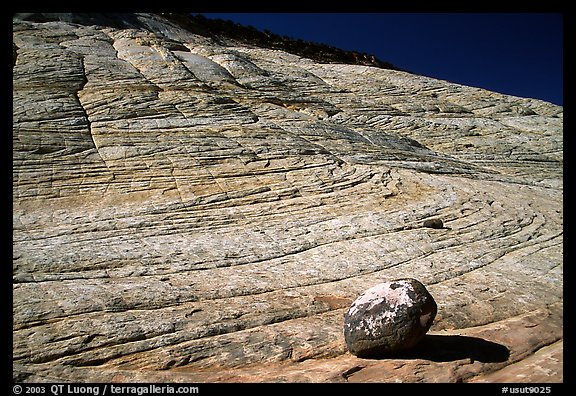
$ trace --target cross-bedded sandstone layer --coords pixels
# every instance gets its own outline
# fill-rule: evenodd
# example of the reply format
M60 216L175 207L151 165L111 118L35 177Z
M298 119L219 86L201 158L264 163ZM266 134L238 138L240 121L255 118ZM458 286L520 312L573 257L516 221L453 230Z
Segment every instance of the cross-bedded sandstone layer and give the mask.
M123 24L86 20L35 22L16 17L13 26L13 377L25 381L287 381L342 382L562 381L563 235L562 178L563 108L542 101L514 97L397 71L357 65L323 64L278 50L255 47L185 29L156 15L136 14ZM359 359L345 351L343 316L354 298L373 285L402 277L418 278L438 303L437 317L422 345L410 354L387 359ZM423 227L424 220L440 217L443 229Z

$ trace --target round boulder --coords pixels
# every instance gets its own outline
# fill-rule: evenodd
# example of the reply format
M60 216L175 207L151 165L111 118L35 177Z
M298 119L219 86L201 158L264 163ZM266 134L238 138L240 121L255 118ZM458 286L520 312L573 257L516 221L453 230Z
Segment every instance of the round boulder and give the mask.
M367 290L354 301L345 316L344 325L344 336L349 351L356 356L361 357L395 353L409 349L416 345L424 336L432 324L437 312L437 304L423 284L414 279L408 278L379 284Z

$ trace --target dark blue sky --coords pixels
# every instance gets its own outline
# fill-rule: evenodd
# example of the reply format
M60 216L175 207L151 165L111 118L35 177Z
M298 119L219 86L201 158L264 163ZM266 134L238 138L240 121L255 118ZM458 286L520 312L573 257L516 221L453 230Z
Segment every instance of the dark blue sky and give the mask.
M535 98L563 105L563 15L559 13L392 13L203 13L205 17L227 19L262 30L267 29L277 34L330 45L343 49L369 53L400 68L414 73L517 96Z

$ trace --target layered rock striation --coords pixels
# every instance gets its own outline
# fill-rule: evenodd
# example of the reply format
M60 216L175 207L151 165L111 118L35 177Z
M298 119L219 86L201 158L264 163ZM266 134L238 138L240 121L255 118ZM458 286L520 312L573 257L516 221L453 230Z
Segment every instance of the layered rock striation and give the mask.
M56 16L15 15L13 26L13 378L18 381L182 381L193 382L228 381L351 382L562 381L563 223L563 108L543 101L514 97L397 71L368 66L318 62L279 50L241 44L148 13L125 16L62 15ZM407 277L419 279L435 298L439 310L422 347L403 357L379 360L358 358L347 352L343 334L344 314L357 295L378 283ZM442 219L442 229L423 226L428 219Z

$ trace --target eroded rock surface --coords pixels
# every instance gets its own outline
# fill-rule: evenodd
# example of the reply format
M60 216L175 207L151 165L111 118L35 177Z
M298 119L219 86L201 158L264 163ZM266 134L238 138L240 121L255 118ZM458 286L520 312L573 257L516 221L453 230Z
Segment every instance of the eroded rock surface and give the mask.
M182 28L155 15L137 14L123 20L74 17L61 22L20 17L13 20L13 375L18 381L234 381L389 382L513 381L521 372L525 381L562 381L563 298L562 107L537 100L514 97L401 72L357 65L321 64L283 51L252 47ZM373 285L404 277L418 278L435 298L439 311L421 350L400 359L363 360L347 353L342 331L344 314L355 297ZM442 218L442 229L423 227L424 220ZM540 357L553 353L554 363Z

